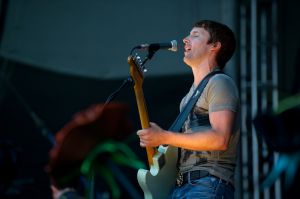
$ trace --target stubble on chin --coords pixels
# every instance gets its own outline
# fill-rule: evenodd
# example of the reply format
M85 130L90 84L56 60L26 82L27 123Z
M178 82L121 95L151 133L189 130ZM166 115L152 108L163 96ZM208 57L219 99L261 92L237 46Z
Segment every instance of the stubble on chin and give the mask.
M183 58L183 62L189 67L191 67L191 63L189 58L185 56Z

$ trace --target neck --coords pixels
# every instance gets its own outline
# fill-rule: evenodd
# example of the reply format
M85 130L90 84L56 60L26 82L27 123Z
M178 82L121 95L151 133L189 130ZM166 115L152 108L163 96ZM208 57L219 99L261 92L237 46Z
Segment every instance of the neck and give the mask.
M217 64L215 63L213 64L208 64L200 65L196 67L192 67L193 74L194 78L194 83L193 81L194 86L196 86L197 88L198 85L206 75L213 71L217 68Z

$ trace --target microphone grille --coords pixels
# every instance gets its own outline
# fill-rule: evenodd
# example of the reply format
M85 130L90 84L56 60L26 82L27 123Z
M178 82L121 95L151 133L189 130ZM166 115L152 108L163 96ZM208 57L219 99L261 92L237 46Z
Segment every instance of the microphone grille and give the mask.
M176 40L172 40L171 43L172 47L169 49L168 50L176 52L178 49L178 45Z

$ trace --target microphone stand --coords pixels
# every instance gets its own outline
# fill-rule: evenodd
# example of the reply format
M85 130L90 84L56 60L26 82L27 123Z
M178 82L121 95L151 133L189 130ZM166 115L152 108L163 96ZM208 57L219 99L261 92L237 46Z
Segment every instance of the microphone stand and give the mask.
M104 108L107 104L108 104L114 99L116 98L123 88L133 81L131 77L129 77L125 79L119 88L117 88L114 92L110 94L108 98L106 100L104 104L103 110Z

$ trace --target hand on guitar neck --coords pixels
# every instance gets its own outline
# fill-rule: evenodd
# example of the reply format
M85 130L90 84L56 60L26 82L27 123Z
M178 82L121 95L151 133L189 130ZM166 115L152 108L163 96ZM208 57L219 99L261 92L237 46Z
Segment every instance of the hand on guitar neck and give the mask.
M150 127L146 129L140 130L137 131L137 135L139 136L140 140L140 146L143 147L149 146L152 147L156 147L160 145L166 144L165 141L166 141L165 138L166 131L164 130L159 126L156 123L150 122ZM155 136L153 135L154 133L155 135Z

